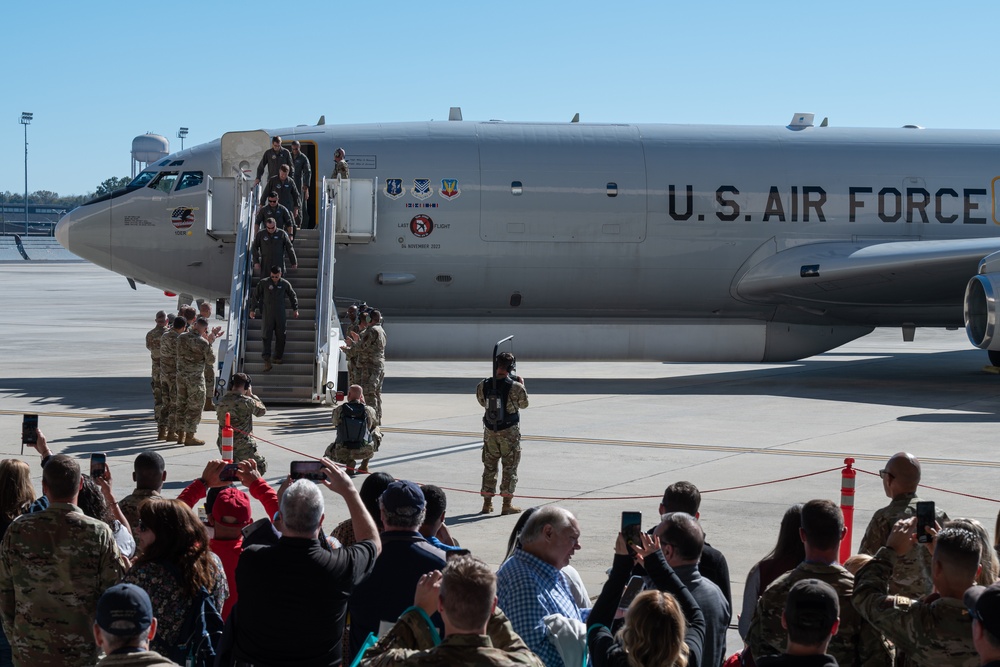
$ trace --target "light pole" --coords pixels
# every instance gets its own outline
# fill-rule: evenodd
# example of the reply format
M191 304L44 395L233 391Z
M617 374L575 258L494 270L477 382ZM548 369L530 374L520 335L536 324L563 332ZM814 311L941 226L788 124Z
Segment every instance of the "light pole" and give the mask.
M181 141L181 149L184 150L184 139L188 136L189 128L185 127L180 127L177 136Z
M27 175L28 159L27 127L31 122L33 118L33 113L27 112L22 112L20 119L20 123L24 126L25 162L25 181L24 212L25 234L27 236L29 232L28 213L28 179Z

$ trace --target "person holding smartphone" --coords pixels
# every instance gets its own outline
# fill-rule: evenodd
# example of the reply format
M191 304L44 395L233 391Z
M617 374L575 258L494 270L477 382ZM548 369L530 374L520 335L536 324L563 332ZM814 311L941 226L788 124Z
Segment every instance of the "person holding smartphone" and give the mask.
M917 515L917 504L922 501L917 495L921 477L920 461L910 453L900 452L893 455L879 472L885 494L891 501L887 506L876 511L866 529L858 550L862 554L873 555L886 544L893 526L898 520ZM931 593L930 566L930 556L925 549L915 549L898 558L889 587L890 593L916 599ZM943 526L948 519L947 513L935 507L936 522Z

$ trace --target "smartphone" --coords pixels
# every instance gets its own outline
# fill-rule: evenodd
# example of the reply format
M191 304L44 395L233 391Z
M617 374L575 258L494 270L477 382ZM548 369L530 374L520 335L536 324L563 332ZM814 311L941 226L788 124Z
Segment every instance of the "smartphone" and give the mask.
M633 601L644 588L644 580L642 576L633 575L630 579L624 590L619 602L618 607L622 611L627 610Z
M630 553L634 554L641 546L641 540L640 536L641 530L641 512L637 512L623 511L621 518L621 532L625 540Z
M290 475L292 479L305 479L315 481L323 481L326 477L322 462L317 460L311 461L292 461L290 468Z
M92 453L90 461L90 474L92 478L103 478L106 470L106 454L102 453Z
M22 427L21 454L24 454L24 445L27 444L33 446L37 444L38 414L23 414Z
M918 501L916 505L917 526L916 532L919 543L927 543L932 541L931 535L927 534L925 527L936 528L936 520L935 503L932 501Z
M237 474L238 467L238 463L228 463L220 472L219 477L220 481L224 481L229 482L238 481L239 478Z

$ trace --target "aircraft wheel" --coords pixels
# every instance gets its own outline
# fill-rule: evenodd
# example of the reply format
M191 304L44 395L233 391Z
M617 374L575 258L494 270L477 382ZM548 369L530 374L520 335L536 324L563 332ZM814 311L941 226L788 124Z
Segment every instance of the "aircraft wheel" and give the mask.
M988 355L991 365L1000 367L1000 351L988 350Z

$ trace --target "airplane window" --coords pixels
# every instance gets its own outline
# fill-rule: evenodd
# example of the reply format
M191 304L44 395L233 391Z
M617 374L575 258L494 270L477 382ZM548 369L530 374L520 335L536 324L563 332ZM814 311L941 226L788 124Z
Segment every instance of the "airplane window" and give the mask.
M127 187L130 188L136 188L145 186L147 184L156 176L157 172L151 171L143 171L132 180Z
M203 172L184 172L181 176L179 184L177 186L177 191L192 187L199 185L203 182Z
M522 182L518 181L513 181L511 184L512 195L517 196L521 195L523 190Z
M170 192L178 178L178 172L160 172L149 184L147 187L159 190L165 193Z
M616 197L618 193L618 187L616 183L612 182L607 182L607 197Z

